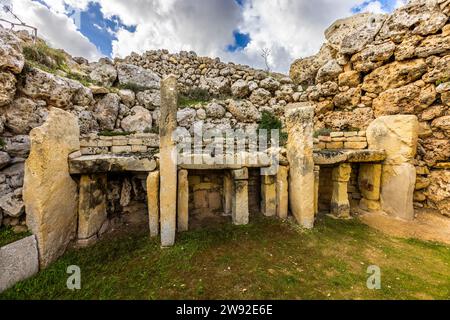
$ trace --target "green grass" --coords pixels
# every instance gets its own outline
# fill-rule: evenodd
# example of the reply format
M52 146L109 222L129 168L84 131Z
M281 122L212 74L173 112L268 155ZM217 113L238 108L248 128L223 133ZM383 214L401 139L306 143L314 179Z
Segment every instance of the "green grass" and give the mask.
M316 130L314 134L314 137L317 138L320 136L330 136L331 132L333 132L333 130L329 128L322 128L317 130Z
M29 232L19 233L14 233L10 227L1 227L0 230L0 247L2 247L11 243L15 242L24 238L31 235Z
M178 99L178 103L181 108L190 107L195 105L200 104L204 105L211 101L214 97L210 95L210 93L206 90L197 88L195 89L191 89L186 92L180 93Z
M117 136L128 136L134 134L134 132L129 132L111 131L102 131L98 133L98 136L114 137Z
M6 143L3 138L0 138L0 150L4 150L3 149L6 145Z
M281 120L277 117L271 113L263 110L261 120L259 124L258 130L267 130L270 137L271 131L272 130L279 130L279 133L280 145L285 145L287 142L288 138L288 134L284 131L283 130L283 126Z
M0 299L449 299L450 277L450 247L442 245L414 240L402 240L384 235L356 221L341 221L325 218L319 220L315 229L306 231L291 223L262 218L253 218L251 224L241 227L224 225L178 235L176 246L162 250L157 239L149 240L146 230L105 240L93 247L87 249L70 251L50 267L33 278L19 284L0 295ZM72 292L66 288L66 268L71 265L81 266L82 290ZM378 265L382 271L382 290L370 290L366 288L367 268L371 265Z

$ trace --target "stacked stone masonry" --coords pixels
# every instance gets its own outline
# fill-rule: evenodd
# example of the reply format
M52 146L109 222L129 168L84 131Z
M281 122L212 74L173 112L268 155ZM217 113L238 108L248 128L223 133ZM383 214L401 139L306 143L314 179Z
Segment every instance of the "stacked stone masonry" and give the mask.
M365 131L356 131L352 132L332 132L327 136L320 136L314 139L314 149L327 149L331 150L342 149L348 149L352 150L367 149L368 145Z

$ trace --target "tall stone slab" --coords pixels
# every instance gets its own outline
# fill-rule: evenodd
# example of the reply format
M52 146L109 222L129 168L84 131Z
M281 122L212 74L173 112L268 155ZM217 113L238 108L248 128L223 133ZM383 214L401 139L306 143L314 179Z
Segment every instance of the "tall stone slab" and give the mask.
M80 149L78 119L73 115L60 109L52 108L46 122L40 127L33 129L30 134L31 150L25 165L25 170L23 194L27 215L27 224L37 238L41 267L45 268L63 254L69 244L76 236L78 205L78 195L77 184L72 179L69 173L68 155Z
M178 173L178 203L177 207L178 207L177 213L178 219L178 231L183 232L188 231L189 227L189 193L188 170L180 170Z
M174 245L175 241L177 218L177 160L176 145L174 139L173 134L177 127L178 94L177 89L177 81L175 76L171 75L161 81L161 105L160 128L160 213L161 235L161 242L163 247Z
M107 174L96 174L94 175L84 175L80 177L79 192L78 229L78 240L86 240L97 236L98 232L107 218Z
M419 124L417 117L412 115L397 115L380 117L370 124L367 130L367 137L370 150L371 149L385 150L387 158L383 163L381 182L381 209L392 216L408 220L414 219L413 196L416 180L416 173L412 164L417 152Z
M159 199L160 193L159 189L160 183L160 176L159 171L156 171L149 173L146 183L147 191L147 202L149 218L149 223L150 237L155 237L159 235L160 221L160 216Z
M249 222L249 214L248 191L248 180L249 176L247 167L242 169L232 171L232 175L234 179L233 191L232 212L232 218L233 224L238 225L247 225Z
M227 217L232 215L233 205L233 180L230 173L228 172L224 174L223 188L224 192L224 213Z
M276 216L277 210L277 193L276 176L269 176L265 175L267 176L262 176L261 193L261 210L264 216L268 217L272 217Z
M331 213L338 218L350 218L350 205L348 193L348 185L351 175L352 170L351 165L347 163L343 163L334 168L332 174L332 183L333 187L331 203Z
M308 104L292 104L287 107L286 116L286 121L288 133L287 154L290 166L289 183L289 200L292 213L300 225L306 228L313 228L315 219L314 208L314 171L313 148L313 128L314 108Z
M281 219L287 219L288 217L289 198L288 187L289 189L288 180L289 168L286 166L279 166L277 177L276 185L277 193L277 216Z

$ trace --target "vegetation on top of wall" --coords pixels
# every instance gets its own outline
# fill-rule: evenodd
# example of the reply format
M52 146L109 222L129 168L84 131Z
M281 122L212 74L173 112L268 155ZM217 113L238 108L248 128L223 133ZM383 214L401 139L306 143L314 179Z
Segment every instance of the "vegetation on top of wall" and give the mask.
M329 128L323 128L316 130L314 133L314 138L318 138L320 136L330 136L331 132L333 132L333 130Z
M0 247L2 247L22 239L26 237L31 235L31 233L30 232L16 233L13 231L11 227L1 227L0 230Z
M443 83L450 82L450 77L446 77L448 78L444 78L436 81L436 86L438 86Z
M128 136L134 134L134 132L129 132L111 131L102 131L98 133L98 136L114 137L115 136Z
M283 132L283 125L280 119L273 114L267 111L263 111L262 114L261 120L258 127L258 130L267 130L270 137L271 131L272 130L279 130L279 133L280 145L284 146L287 143L288 135L284 130Z
M0 138L0 150L4 150L3 149L6 145L6 143L3 138Z
M150 89L150 88L134 83L127 83L123 84L120 84L116 87L120 90L130 90L136 93L145 91Z

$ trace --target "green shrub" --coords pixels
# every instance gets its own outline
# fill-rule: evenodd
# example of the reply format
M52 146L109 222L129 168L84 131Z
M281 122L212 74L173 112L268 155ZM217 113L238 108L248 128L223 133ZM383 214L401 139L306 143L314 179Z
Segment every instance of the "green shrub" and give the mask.
M280 145L284 146L287 143L288 135L284 130L283 132L283 126L281 120L271 113L266 111L263 111L260 123L258 127L258 130L267 130L269 135L269 138L271 138L271 130L279 130L279 133Z
M3 138L0 138L0 150L4 150L3 149L6 145L6 143Z
M436 86L438 86L443 83L450 82L450 77L442 79L436 81Z
M23 49L23 53L26 59L27 60L38 64L44 66L53 70L58 69L63 69L66 63L66 56L64 51L56 49L51 48L43 42L38 42L37 44L25 46Z
M195 88L183 93L179 95L178 100L179 106L184 107L190 106L198 104L203 104L208 102L212 100L214 97L209 94L208 90L197 88Z
M134 132L128 132L110 131L102 131L98 133L98 136L114 137L115 136L128 136L134 134Z
M316 138L318 138L320 136L330 136L330 135L333 130L329 128L322 128L320 129L315 131L314 136Z

